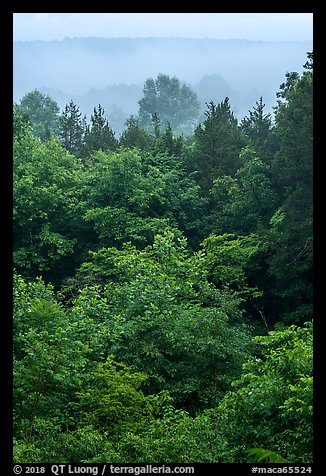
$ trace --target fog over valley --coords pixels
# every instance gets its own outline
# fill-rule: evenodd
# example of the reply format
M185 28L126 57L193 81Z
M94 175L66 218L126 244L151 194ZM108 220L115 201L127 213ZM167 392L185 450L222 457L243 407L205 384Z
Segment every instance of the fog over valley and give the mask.
M268 112L272 112L273 108L276 104L276 94L287 72L296 71L301 72L308 51L312 51L312 41L279 41L225 40L209 38L104 38L66 38L62 40L44 41L14 41L14 99L17 103L27 92L36 89L48 94L63 108L71 98L88 118L98 103L102 105L113 129L118 133L122 131L127 117L138 112L138 100L142 97L144 83L147 78L155 78L161 73L176 77L196 91L201 104L201 118L205 109L205 103L211 100L217 103L228 96L235 115L240 119L254 106L256 101L262 96Z

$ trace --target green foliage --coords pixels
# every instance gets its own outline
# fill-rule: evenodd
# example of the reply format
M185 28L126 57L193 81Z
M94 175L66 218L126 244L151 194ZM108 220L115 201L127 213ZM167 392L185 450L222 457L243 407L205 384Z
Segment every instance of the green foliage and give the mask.
M63 147L72 154L76 156L80 156L82 152L84 147L85 135L87 127L86 120L86 116L82 117L82 113L80 111L78 106L71 100L66 105L60 117L59 139Z
M30 463L38 463L42 462L40 457L41 453L40 449L36 448L34 444L28 444L14 440L13 449L13 463L24 463L27 461Z
M90 156L94 152L101 150L103 151L114 150L118 147L118 141L114 138L114 133L107 120L105 116L105 111L100 104L97 109L95 107L90 119L90 126L87 127L85 132L84 143L83 151L82 152L83 156Z
M77 394L81 411L82 424L90 425L94 428L106 433L110 440L119 440L125 432L132 430L137 432L137 427L142 425L144 420L150 419L153 411L149 396L147 398L139 388L147 377L143 374L138 372L131 373L127 367L121 363L117 363L110 357L106 362L98 364L97 370L91 375L86 388Z
M156 236L154 243L143 251L137 251L135 247L128 245L118 252L115 248L101 250L92 254L92 262L82 264L79 274L81 278L88 279L91 275L96 279L101 278L107 284L105 294L112 308L112 314L121 316L122 320L116 323L122 334L113 347L112 352L116 357L148 375L147 390L152 393L167 388L175 398L176 403L192 409L200 406L212 404L218 400L236 374L246 354L246 344L249 332L240 326L236 328L230 325L228 321L236 313L240 314L238 298L233 292L215 290L215 307L206 305L208 283L202 273L200 258L189 256L185 240L174 236L170 231L164 234Z
M89 425L84 425L71 430L63 429L58 425L53 424L53 419L43 420L39 421L37 425L37 438L36 442L38 446L36 450L39 459L38 462L57 463L87 463L96 455L105 451L108 456L107 461L116 461L115 457L116 452L104 433L101 433ZM17 450L14 446L14 451L19 454L21 445L17 445ZM22 456L22 460L16 462L25 462L30 460L26 457Z
M216 106L212 100L207 105L207 110L205 113L205 120L195 129L195 148L189 166L192 171L198 171L198 180L205 194L209 192L215 179L222 175L229 175L233 176L243 162L239 154L241 149L244 145L240 132L237 121L230 107L229 99L227 97Z
M85 367L88 348L79 340L74 340L68 315L56 300L51 285L45 286L41 280L31 283L26 282L18 275L15 279L14 298L14 377L14 421L15 435L20 439L24 438L27 444L32 444L35 421L39 418L53 418L62 424L69 424L71 417L69 406L69 399L72 393L81 383L81 376Z
M28 117L24 116L20 111L19 107L15 104L14 103L13 110L13 137L15 142L18 143L22 140L23 140L26 134L31 133L32 129L31 123Z
M239 461L246 461L246 451L254 447L267 447L271 451L281 454L289 462L303 462L307 463L312 461L312 326L309 322L304 328L292 326L283 330L271 331L268 336L254 338L254 342L260 347L260 356L254 357L243 366L243 373L240 379L233 383L234 390L226 394L218 409L219 415L218 424L232 451L232 457Z
M73 254L76 244L75 226L79 219L76 213L78 201L78 187L81 164L53 139L45 143L32 136L28 129L24 135L14 142L14 208L13 212L14 226L14 263L18 271L27 273L34 277L39 273L51 271L59 276L71 265L68 260Z
M202 245L205 256L205 265L208 272L208 279L218 287L228 287L237 291L244 296L251 293L255 298L261 295L258 289L250 288L247 283L247 271L253 258L258 252L261 246L259 239L254 234L246 236L238 236L230 234L226 234L219 236L212 234L203 241Z
M245 116L240 123L241 130L248 140L249 144L255 149L264 162L268 161L269 162L275 149L274 140L274 136L272 128L272 119L270 114L265 114L264 109L265 105L261 96L258 103L256 101L256 106L249 112L249 116Z
M119 142L123 147L131 148L134 147L138 149L143 150L148 148L151 142L151 137L145 130L140 127L138 118L134 116L130 116L126 121L126 128L121 135Z
M268 226L269 220L274 212L277 201L277 196L275 192L271 178L271 171L270 166L262 161L251 147L246 147L240 151L240 156L244 162L242 167L240 167L234 176L221 176L214 181L211 193L216 206L211 219L217 229L222 229L226 231L246 234L256 231L258 227L264 226Z
M27 116L20 105L14 105L14 266L14 378L14 461L35 463L124 462L139 463L226 462L308 463L312 461L312 110L312 54L308 55L303 74L289 72L280 88L273 124L261 98L239 125L227 99L216 105L210 101L203 121L188 138L177 134L192 131L197 112L196 96L176 79L162 74L146 81L137 119L131 115L119 140L115 139L101 106L95 109L89 126L72 100L63 111L57 133L47 120L58 118L50 99L34 90L22 102L34 113Z
M160 123L159 127L166 128L169 123L176 133L191 133L194 127L194 122L198 115L199 105L196 94L188 85L181 84L177 77L170 77L165 74L159 74L156 79L148 78L145 82L143 92L143 96L139 101L139 115L140 125L146 128L150 127L154 118L159 119Z
M274 279L274 285L272 289L273 295L277 297L279 301L280 307L278 315L286 323L303 323L306 319L310 319L313 313L312 264L313 237L310 223L302 224L304 220L301 203L297 209L295 204L291 213L284 207L280 207L271 218L269 230L263 230L259 233L266 242L268 247L268 272ZM296 217L296 222L292 221Z
M248 455L251 457L253 462L257 462L259 463L263 462L272 463L287 463L288 461L278 454L272 451L263 449L261 448L253 448L248 451Z
M76 283L74 283L72 296L69 301L66 296L66 300L70 303L69 311L69 315L72 322L71 331L72 338L83 342L88 347L88 364L91 369L96 363L105 361L110 354L112 345L119 337L120 333L118 327L120 319L119 315L113 315L111 306L108 301L102 294L99 286L90 283L81 289L75 289ZM65 287L62 291L65 292Z
M150 150L152 153L156 155L161 153L169 156L173 156L180 157L182 152L184 141L183 136L174 137L173 130L169 122L164 132L158 132L155 139L152 144Z
M177 410L170 404L165 404L161 414L146 427L145 431L137 433L133 432L126 435L119 445L120 457L123 461L127 461L142 463L150 462L163 463L189 463L189 461L195 461L200 463L211 462L218 462L222 444L218 437L215 427L208 414L203 414L193 417L183 410ZM102 455L97 461L107 461L108 459L106 455ZM154 397L156 401L161 398L161 394Z
M312 284L313 230L313 150L312 146L313 130L312 104L313 96L313 86L312 55L309 55L309 60L302 75L295 73L287 73L286 82L281 85L278 95L280 99L276 110L275 123L276 133L280 146L272 162L272 168L276 181L277 191L281 199L279 203L283 219L271 222L271 226L265 235L270 245L268 262L270 274L276 278L275 295L281 298L283 304L282 315L284 321L302 323L311 316L312 308Z
M122 149L108 154L100 152L95 155L93 161L85 173L85 187L88 193L84 217L86 221L91 221L98 236L99 245L110 246L119 246L127 241L131 241L141 247L153 242L154 235L162 232L166 229L175 229L179 228L192 236L199 226L201 215L203 211L204 200L199 197L199 190L194 181L188 178L176 161L168 156L159 156L154 159L142 154L136 149Z
M16 105L17 110L23 117L28 118L32 125L33 134L38 137L43 141L49 140L52 136L57 136L59 124L59 107L55 100L54 100L48 95L42 93L36 89L24 95L20 101L20 103Z

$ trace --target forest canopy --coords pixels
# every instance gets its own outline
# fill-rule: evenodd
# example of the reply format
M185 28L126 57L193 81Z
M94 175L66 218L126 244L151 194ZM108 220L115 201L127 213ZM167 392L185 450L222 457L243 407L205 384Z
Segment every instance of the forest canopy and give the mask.
M220 102L208 101L202 121L198 123L198 104L195 92L175 78L164 74L146 80L138 114L129 117L120 136L116 136L101 104L95 104L91 118L86 118L72 99L61 112L54 99L38 90L29 91L14 107L14 444L14 462L131 462L181 463L186 462L269 462L312 463L312 246L312 189L312 99L313 77L312 53L308 53L303 73L287 72L278 92L273 115L267 113L261 96L240 122L233 113L229 97Z

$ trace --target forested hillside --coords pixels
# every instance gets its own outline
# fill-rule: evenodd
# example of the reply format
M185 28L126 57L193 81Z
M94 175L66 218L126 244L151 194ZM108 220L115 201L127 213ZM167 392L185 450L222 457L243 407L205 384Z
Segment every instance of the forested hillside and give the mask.
M153 462L157 463L188 462L312 462L312 125L313 54L309 52L303 72L284 73L284 80L276 94L274 115L265 112L264 100L260 96L241 122L235 117L229 97L218 103L208 99L202 122L196 123L199 104L195 91L167 73L146 80L137 115L130 116L120 137L116 137L101 104L95 104L90 118L86 118L72 99L62 111L54 99L36 89L29 92L14 107L14 454L15 462Z

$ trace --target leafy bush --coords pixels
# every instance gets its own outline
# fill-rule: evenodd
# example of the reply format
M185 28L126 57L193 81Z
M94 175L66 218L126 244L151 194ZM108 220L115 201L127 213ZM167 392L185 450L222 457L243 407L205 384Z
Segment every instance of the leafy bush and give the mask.
M259 346L261 354L243 365L243 372L241 378L232 384L233 390L227 393L220 404L218 410L218 425L230 448L233 461L247 461L246 452L254 447L265 448L282 455L288 462L301 462L308 463L312 461L312 358L312 323L307 323L303 328L293 326L279 330L271 331L268 336L256 336L253 341Z

